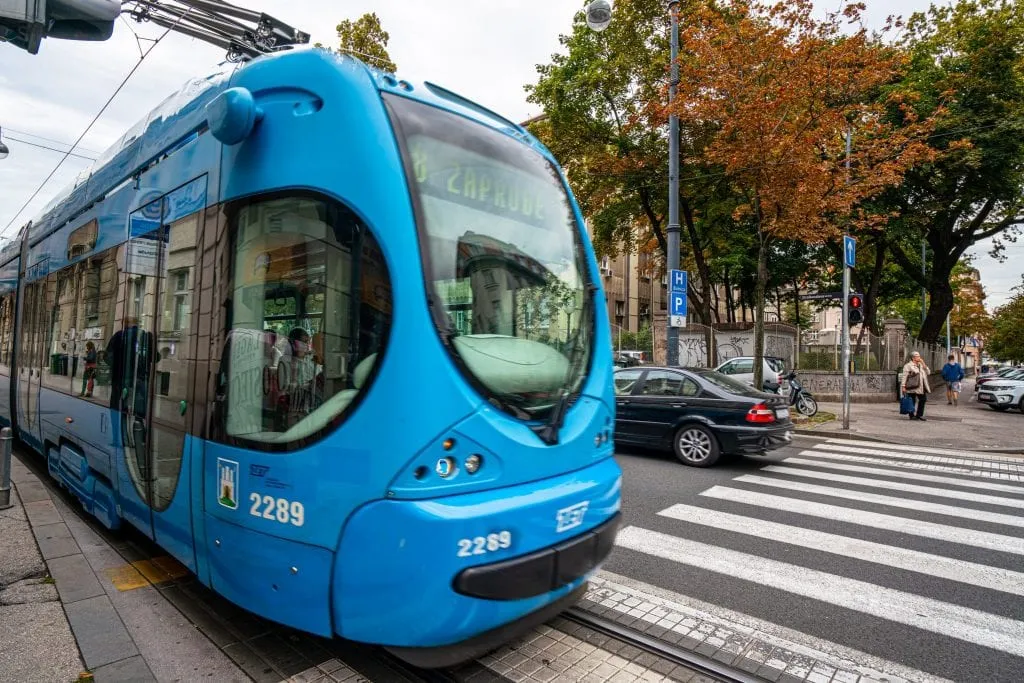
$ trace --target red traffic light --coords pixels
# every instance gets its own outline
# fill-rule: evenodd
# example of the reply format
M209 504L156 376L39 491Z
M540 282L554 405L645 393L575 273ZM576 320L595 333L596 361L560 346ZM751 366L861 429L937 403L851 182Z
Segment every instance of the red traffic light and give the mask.
M859 308L862 306L862 302L861 297L856 295L851 295L849 302L850 306L854 308Z

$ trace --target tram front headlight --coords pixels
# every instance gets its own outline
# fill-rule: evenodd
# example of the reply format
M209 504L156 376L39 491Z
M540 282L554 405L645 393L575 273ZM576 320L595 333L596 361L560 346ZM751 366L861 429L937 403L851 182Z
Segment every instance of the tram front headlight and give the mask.
M455 459L449 456L438 459L435 468L436 473L442 478L448 479L455 474L457 469L457 465Z
M482 465L482 457L477 454L472 454L465 459L464 466L467 473L472 474L478 471Z

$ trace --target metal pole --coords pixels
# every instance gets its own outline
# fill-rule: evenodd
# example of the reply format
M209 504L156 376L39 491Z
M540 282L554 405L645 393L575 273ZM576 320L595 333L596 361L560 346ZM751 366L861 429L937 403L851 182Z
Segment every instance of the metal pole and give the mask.
M850 337L848 324L849 312L850 268L843 265L843 304L842 308L843 314L841 329L842 339L843 392L843 429L849 429L850 407Z
M679 268L680 257L679 188L679 144L678 117L672 112L669 121L669 223L667 229L667 264L670 272ZM678 48L678 10L679 0L669 0L667 4L671 17L671 73L669 93L670 108L675 103L679 73L677 60ZM672 326L670 317L667 332L667 366L678 366L678 329Z
M950 319L950 315L951 314L947 313L946 324L946 346L947 358L951 351L951 340Z
M846 264L846 257L844 248L843 261L842 323L840 329L842 336L843 401L842 412L842 426L844 430L849 429L850 409L850 343L849 320L850 269ZM850 158L852 150L852 130L848 122L846 133L846 184L850 183Z
M927 293L927 288L922 285L921 293L922 297L921 314L921 319L922 327L926 317L927 301L926 297ZM921 268L922 280L926 280L926 242L922 239L921 250L922 267Z
M10 491L11 491L10 475L12 452L12 443L13 437L11 428L5 427L0 432L0 510L12 507Z

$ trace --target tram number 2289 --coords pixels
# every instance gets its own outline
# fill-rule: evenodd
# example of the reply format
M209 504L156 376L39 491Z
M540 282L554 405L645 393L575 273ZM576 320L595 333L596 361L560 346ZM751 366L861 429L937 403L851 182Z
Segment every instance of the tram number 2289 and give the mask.
M459 557L468 557L474 555L481 555L488 552L492 552L510 547L512 540L511 531L504 530L498 533L492 533L485 536L478 536L471 539L469 538L460 539L458 542L459 549L457 555Z
M297 501L289 501L283 498L278 498L253 492L249 496L251 504L250 515L285 524L289 523L295 526L304 526L304 507L302 503Z

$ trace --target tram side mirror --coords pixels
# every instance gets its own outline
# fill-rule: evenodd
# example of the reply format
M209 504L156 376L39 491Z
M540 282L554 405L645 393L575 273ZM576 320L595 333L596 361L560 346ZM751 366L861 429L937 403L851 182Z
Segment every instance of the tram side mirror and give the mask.
M234 145L241 142L252 133L257 123L263 118L264 111L256 105L253 95L248 89L241 87L228 88L207 105L207 119L211 133L217 140L227 145Z

